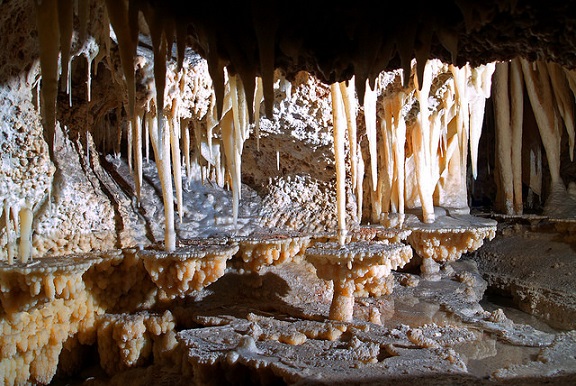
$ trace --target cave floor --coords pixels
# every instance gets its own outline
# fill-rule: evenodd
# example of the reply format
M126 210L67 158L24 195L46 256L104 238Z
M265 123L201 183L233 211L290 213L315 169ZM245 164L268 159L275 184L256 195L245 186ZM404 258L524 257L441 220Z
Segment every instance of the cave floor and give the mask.
M170 360L156 361L152 365L121 372L110 378L95 370L84 372L82 384L317 384L406 384L420 381L429 384L469 384L504 385L575 384L576 377L576 330L554 327L554 322L518 310L512 294L489 286L478 270L476 260L490 252L493 244L489 243L476 254L444 266L438 281L423 280L417 273L403 272L394 274L395 285L393 294L375 298L356 298L353 323L336 322L327 320L331 299L331 285L317 278L311 265L302 261L264 268L257 274L229 268L221 279L193 296L170 304L170 310L178 322L176 328L179 345ZM501 233L492 243L516 243L514 250L523 250L515 234ZM539 236L523 237L529 241L542 237L540 244L552 237L546 231ZM576 262L574 251L563 250L557 253L572 253L566 258ZM482 272L490 280L490 273Z

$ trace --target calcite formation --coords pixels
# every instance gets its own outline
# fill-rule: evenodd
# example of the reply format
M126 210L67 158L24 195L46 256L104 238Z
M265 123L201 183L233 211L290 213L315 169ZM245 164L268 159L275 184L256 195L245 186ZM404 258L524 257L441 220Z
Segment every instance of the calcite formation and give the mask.
M574 333L556 331L537 320L526 326L513 310L481 299L495 292L511 295L516 306L558 328L573 329L572 250L576 197L573 180L575 74L573 48L574 6L571 2L451 1L341 5L321 2L280 4L274 1L230 2L130 1L17 0L0 2L0 214L0 384L46 384L78 375L93 383L210 384L215 380L233 383L369 383L446 382L537 383L541 380L574 383ZM508 243L524 245L528 270ZM479 247L498 233L498 239L484 249ZM489 282L482 281L471 254Z
M144 250L137 253L142 259L145 268L152 280L159 288L163 297L167 298L184 297L193 291L201 289L216 281L225 273L226 263L239 249L238 245L207 244L191 245L179 248L172 251Z
M353 317L354 297L370 295L378 296L391 293L393 288L387 283L391 271L402 267L412 258L412 250L407 246L400 244L390 244L383 242L352 242L341 246L337 243L319 243L306 251L306 259L315 266L318 277L333 282L333 298L330 313L330 319L342 321L351 321Z
M407 240L418 255L422 258L421 269L424 274L429 274L431 278L437 273L439 268L438 264L457 260L465 253L476 252L483 244L485 239L491 240L495 237L497 222L491 219L484 219L464 214L448 214L440 212L435 223L431 224L423 223L414 215L410 216L405 223L406 228L412 230Z
M300 235L281 232L271 232L265 233L255 233L248 237L239 237L235 238L239 248L239 255L243 264L242 266L249 271L257 272L264 266L282 264L286 262L301 260L310 242L311 236L302 234Z

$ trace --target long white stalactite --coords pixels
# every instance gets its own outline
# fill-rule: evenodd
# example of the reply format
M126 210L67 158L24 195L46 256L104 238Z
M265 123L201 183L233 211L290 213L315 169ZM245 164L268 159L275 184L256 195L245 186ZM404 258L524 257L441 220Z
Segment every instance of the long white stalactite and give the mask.
M369 145L370 162L371 170L372 184L373 190L376 190L378 185L377 149L376 134L376 111L377 91L376 89L372 90L368 81L367 81L365 90L364 101L364 110L366 133Z
M147 124L149 128L153 150L155 155L157 169L161 185L164 205L165 225L165 229L164 246L167 251L173 251L176 247L176 235L174 223L174 201L172 185L170 154L170 140L168 131L160 131L158 127L158 120L151 114L147 114ZM159 153L163 153L165 157L159 159ZM160 148L162 145L163 149Z
M415 132L412 137L412 145L415 151L416 169L416 176L418 185L418 189L422 207L422 213L423 221L427 223L434 222L435 218L434 211L432 177L431 173L432 169L432 149L433 145L430 139L430 124L428 108L428 99L432 80L431 76L430 67L426 66L421 84L417 85L415 89L417 99L419 103L418 123L415 128Z
M347 232L346 223L346 185L345 144L346 120L340 87L336 82L331 85L332 109L334 140L334 149L336 169L336 184L337 202L338 238L340 245L344 245Z

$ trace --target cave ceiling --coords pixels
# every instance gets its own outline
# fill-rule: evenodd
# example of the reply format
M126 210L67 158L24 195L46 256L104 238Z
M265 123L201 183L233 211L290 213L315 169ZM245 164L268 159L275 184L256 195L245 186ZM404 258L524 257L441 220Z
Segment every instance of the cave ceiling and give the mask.
M284 70L288 79L301 70L309 71L326 83L347 80L356 75L358 84L364 79L374 79L380 71L408 67L412 57L418 60L434 58L461 66L468 62L473 66L520 56L532 61L543 60L553 61L570 68L576 65L575 30L576 1L462 0L381 2L359 1L345 3L322 1L296 1L284 2L263 0L190 3L182 0L134 0L141 7L151 7L157 14L187 25L188 44L208 59L215 54L227 65L229 70L241 72L248 68L261 74L261 56L273 53L274 66Z

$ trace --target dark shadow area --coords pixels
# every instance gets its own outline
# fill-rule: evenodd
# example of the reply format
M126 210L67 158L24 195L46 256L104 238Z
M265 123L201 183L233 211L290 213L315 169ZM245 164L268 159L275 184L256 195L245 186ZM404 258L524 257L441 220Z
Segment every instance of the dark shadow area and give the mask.
M224 317L228 316L236 318L245 319L251 314L263 316L272 316L279 320L293 320L301 314L301 310L287 303L282 298L288 294L289 287L286 281L278 275L269 272L261 275L255 273L241 274L234 272L228 272L217 281L206 288L196 296L178 301L171 305L172 309L175 306L185 309L187 315L195 317L204 317L213 316ZM181 328L190 328L188 319ZM198 325L191 325L190 327L195 327Z

